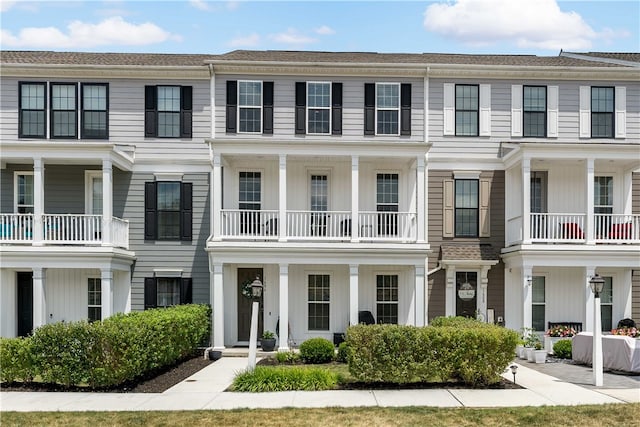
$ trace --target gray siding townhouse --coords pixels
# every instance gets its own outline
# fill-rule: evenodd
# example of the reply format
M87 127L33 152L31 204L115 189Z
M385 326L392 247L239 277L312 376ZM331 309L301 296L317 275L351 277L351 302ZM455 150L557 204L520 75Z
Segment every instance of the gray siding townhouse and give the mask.
M347 53L274 51L235 51L220 55L109 54L2 51L0 210L0 335L27 335L34 327L55 321L98 320L116 313L191 302L210 303L213 309L211 345L217 350L249 342L250 304L242 290L257 277L265 284L259 328L279 331L279 350L315 336L333 339L361 320L422 326L438 315L464 315L517 328L546 329L548 322L575 322L591 329L589 280L596 272L605 278L603 329L609 329L625 316L640 320L640 104L640 54L562 53L558 56Z

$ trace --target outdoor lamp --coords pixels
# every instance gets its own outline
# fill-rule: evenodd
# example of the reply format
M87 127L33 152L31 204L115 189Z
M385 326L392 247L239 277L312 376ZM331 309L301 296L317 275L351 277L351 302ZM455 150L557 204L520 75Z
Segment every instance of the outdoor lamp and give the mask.
M515 365L511 365L510 368L513 375L514 380L513 381L515 385L516 383L516 375L518 367L518 366L514 364Z
M259 299L262 295L264 286L263 285L258 276L251 284L252 294L252 298Z
M605 281L599 274L595 274L589 281L590 287L595 296L595 298L600 298L600 294L602 291L604 287Z

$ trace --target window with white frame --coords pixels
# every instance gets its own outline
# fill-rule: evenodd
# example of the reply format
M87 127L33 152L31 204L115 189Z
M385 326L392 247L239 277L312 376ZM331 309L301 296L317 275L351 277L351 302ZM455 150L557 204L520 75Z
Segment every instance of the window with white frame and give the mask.
M600 293L601 313L601 330L607 332L613 330L613 295L612 288L613 278L610 276L603 276L604 284L602 292Z
M157 103L158 137L180 137L180 122L181 100L181 88L178 86L157 86Z
M378 324L398 324L398 275L376 275L376 318Z
M261 227L261 217L260 213L261 207L261 172L249 171L239 173L239 192L238 199L239 203L238 208L249 212L242 212L240 218L240 232L244 234L259 234Z
M613 214L613 176L596 176L594 179L594 213L599 214Z
M591 134L592 138L613 138L614 128L614 87L591 87Z
M545 309L546 305L545 300L545 276L533 276L532 281L532 328L536 331L545 331Z
M262 81L238 81L238 126L239 132L248 133L258 133L262 132Z
M88 278L88 318L89 322L99 321L102 317L101 310L101 278Z
M331 127L331 83L327 82L307 82L307 121L308 125L307 129L309 134L329 134Z
M315 236L326 236L327 230L327 220L328 200L328 175L324 174L312 174L310 178L310 195L311 223L311 234Z
M15 172L15 213L34 213L34 179L33 172Z
M381 135L399 135L400 96L400 83L376 83L376 134Z
M523 86L523 137L546 137L546 111L547 107L546 96L546 86Z
M399 175L396 173L378 173L376 179L376 207L378 220L377 235L380 237L388 237L397 236L398 232L398 224L399 198Z
M326 274L308 274L308 330L327 331L330 329L329 314L330 316L330 276Z
M479 85L455 85L455 136L479 136Z
M479 180L475 179L455 179L455 237L478 237L479 221Z
M168 307L180 304L181 302L181 282L180 278L157 278L157 298L156 307Z

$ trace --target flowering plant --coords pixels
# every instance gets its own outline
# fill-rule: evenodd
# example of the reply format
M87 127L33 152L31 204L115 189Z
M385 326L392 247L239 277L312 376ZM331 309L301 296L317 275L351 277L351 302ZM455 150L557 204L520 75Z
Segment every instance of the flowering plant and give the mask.
M563 325L559 325L549 329L546 333L546 335L552 337L572 337L578 333L575 329L568 326Z
M640 331L635 327L621 327L623 328L614 329L610 332L614 335L628 336L633 338L640 337Z

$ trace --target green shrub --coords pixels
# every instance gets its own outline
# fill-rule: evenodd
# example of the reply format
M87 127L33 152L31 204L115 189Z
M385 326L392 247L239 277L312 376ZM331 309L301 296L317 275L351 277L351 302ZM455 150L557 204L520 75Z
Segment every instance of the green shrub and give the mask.
M459 316L450 316L448 317L437 317L433 319L429 322L429 325L435 327L469 327L473 328L494 326L476 319L467 317Z
M569 338L564 340L560 340L554 344L553 349L554 356L563 359L572 359L572 342Z
M338 376L334 373L324 369L307 367L266 367L258 366L252 371L245 371L236 375L232 385L232 390L240 392L261 392L278 391L301 390L311 391L322 390L329 390L335 388L338 381Z
M300 359L300 355L297 353L293 351L278 351L275 356L277 361L282 364L291 364L295 363Z
M349 371L357 380L367 382L412 383L419 382L441 382L458 380L468 385L475 386L492 384L500 381L500 375L512 359L518 337L517 332L497 326L467 327L467 322L454 326L418 327L395 325L357 325L348 328L346 342L350 348Z
M349 349L347 342L343 342L339 344L338 349L336 356L336 361L342 363L348 363Z
M312 338L303 342L300 346L300 356L304 363L311 364L318 364L331 362L334 358L335 352L333 344L329 340L319 337L317 338Z
M31 349L31 342L30 338L19 338L0 338L0 382L9 382L18 381L27 382L32 380L34 375L33 359Z

